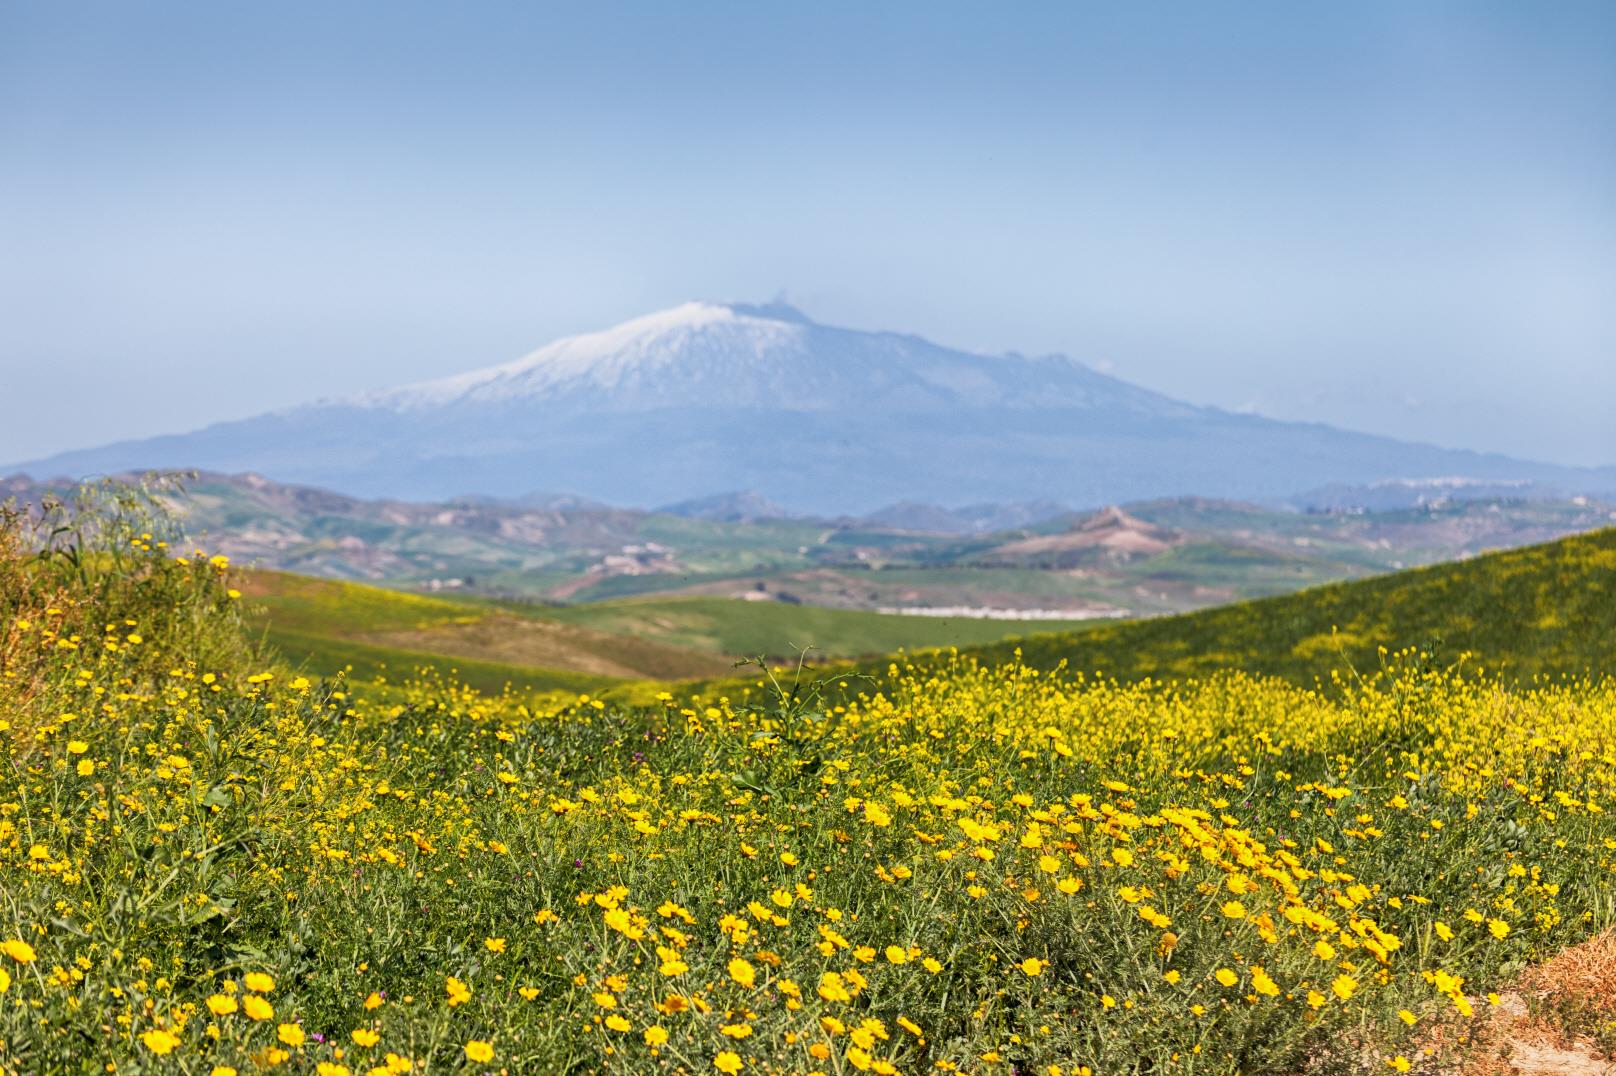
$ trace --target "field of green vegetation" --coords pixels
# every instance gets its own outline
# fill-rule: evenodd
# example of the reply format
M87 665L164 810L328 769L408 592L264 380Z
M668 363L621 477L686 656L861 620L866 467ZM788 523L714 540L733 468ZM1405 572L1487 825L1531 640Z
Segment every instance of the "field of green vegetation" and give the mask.
M1414 645L1439 666L1463 661L1520 679L1606 667L1616 656L1616 528L1462 561L1184 614L1122 622L1028 622L895 616L788 604L695 598L636 599L565 606L445 599L277 573L253 573L246 578L254 621L288 661L325 676L350 667L355 678L401 677L421 668L456 677L481 689L601 691L637 682L681 680L717 685L732 679L735 660L758 656L790 660L806 647L810 663L824 670L880 672L887 660L858 661L862 656L905 651L918 664L942 660L925 652L960 650L988 664L1018 659L1036 668L1100 674L1128 681L1209 676L1232 666L1305 684L1378 670L1385 650Z
M711 678L729 673L737 660L757 657L789 661L806 652L812 660L848 659L898 650L977 645L1037 631L1079 627L1080 623L907 616L797 605L783 602L701 598L641 599L562 606L472 599L456 600L282 573L252 572L244 577L250 620L289 662L326 676L351 665L355 678L370 679L389 670L396 676L424 666L446 673L453 667L464 681L492 691L507 681L518 687L580 689L619 680Z
M1466 560L1169 617L1093 627L1075 635L1045 635L969 651L985 664L1009 660L1017 649L1028 664L1048 670L1057 666L1126 680L1203 678L1229 668L1282 677L1303 685L1330 678L1331 673L1370 672L1379 668L1383 649L1417 646L1438 666L1466 660L1518 680L1616 669L1616 532L1614 528Z
M643 703L516 691L492 695L442 675L375 683L307 675L259 647L242 611L253 599L226 560L168 539L150 504L135 495L0 524L0 1071L24 1073L468 1073L973 1074L977 1075L1498 1073L1511 1046L1499 1023L1531 1011L1557 1036L1537 1057L1569 1057L1562 1040L1613 1057L1616 1019L1598 940L1616 924L1616 696L1610 614L1616 535L1606 534L1224 611L1107 629L1105 646L1174 655L1217 632L1219 657L1184 666L1196 679L1125 683L1075 674L1089 633L1023 640L1028 663L992 650L875 666L838 696L777 690L768 677L701 694L671 683ZM432 632L463 626L467 606L282 580L281 631L321 627L341 605L353 630ZM1304 644L1332 617L1399 652L1320 691L1297 684L1325 657ZM1506 671L1566 674L1546 685L1476 674L1411 652L1436 630ZM1288 678L1261 675L1264 645L1289 641Z
M1088 621L1032 621L886 614L766 601L753 602L713 598L647 599L570 606L544 611L545 617L622 634L650 637L736 657L756 656L787 658L809 649L811 658L840 658L885 653L897 650L977 645L1038 632L1085 627Z
M184 513L187 532L240 565L426 592L452 592L570 604L644 597L733 597L760 592L810 605L866 610L924 607L1033 608L1157 616L1537 542L1611 523L1616 507L1581 498L1460 500L1370 511L1307 512L1182 497L1010 522L1015 513L998 513L992 529L973 534L946 530L961 518L920 505L861 518L701 518L613 507L563 497L510 501L470 498L434 503L365 500L249 475L202 474L187 478L170 503ZM37 501L50 487L18 476L0 480L0 493Z

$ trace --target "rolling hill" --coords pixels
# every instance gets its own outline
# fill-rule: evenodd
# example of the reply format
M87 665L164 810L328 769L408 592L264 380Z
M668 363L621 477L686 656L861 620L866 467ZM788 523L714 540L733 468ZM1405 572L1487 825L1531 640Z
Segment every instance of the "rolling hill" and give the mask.
M1610 524L1616 505L1583 499L1433 499L1427 504L1374 511L1297 511L1194 497L1142 502L1092 513L1054 512L1054 505L977 506L968 517L915 505L865 518L756 517L753 510L773 510L751 498L648 512L562 498L470 499L432 503L362 499L249 475L201 474L171 504L191 540L245 565L425 592L572 604L639 597L736 599L933 615L966 611L1027 619L1171 613L1541 541ZM54 484L0 478L0 498L38 505ZM1009 529L975 529L1010 522Z
M1010 660L1017 648L1026 662L1040 668L1066 667L1125 680L1201 677L1232 668L1309 683L1329 679L1332 670L1367 673L1380 667L1380 648L1418 647L1444 666L1472 654L1467 663L1517 678L1616 674L1616 527L1529 547L1175 616L1091 628L1078 634L1051 634L970 649L968 654L987 664Z
M360 678L408 673L418 667L458 670L462 680L492 691L506 684L535 690L608 691L638 681L682 679L724 691L744 684L733 672L733 659L762 654L782 659L811 644L813 661L824 671L862 673L882 683L892 658L847 660L885 651L909 650L908 665L935 665L955 650L987 666L1019 659L1036 668L1088 672L1122 680L1198 678L1237 668L1308 684L1377 671L1386 651L1417 648L1436 664L1485 668L1511 678L1616 674L1616 527L1544 544L1184 614L1113 624L1068 625L967 619L937 620L765 603L694 599L640 599L561 608L430 598L365 586L262 572L249 576L250 597L260 608L258 625L289 660L315 672L332 673L350 663Z
M622 681L710 679L732 674L736 660L757 656L789 661L806 648L814 659L850 659L897 650L982 644L1046 627L1022 621L904 616L766 602L703 598L639 599L566 607L434 597L279 572L245 572L242 585L254 627L290 664L327 676L349 665L358 679L406 675L419 668L456 671L460 679L483 690L498 690L505 685L536 690L593 690ZM1075 628L1080 624L1067 620L1049 626Z

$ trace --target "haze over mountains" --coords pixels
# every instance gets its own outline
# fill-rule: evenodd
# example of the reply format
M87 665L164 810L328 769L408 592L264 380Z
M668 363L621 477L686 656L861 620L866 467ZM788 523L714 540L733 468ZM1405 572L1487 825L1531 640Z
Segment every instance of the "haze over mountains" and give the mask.
M516 361L454 376L305 406L190 432L81 450L13 465L38 477L108 473L159 467L254 473L359 495L429 500L471 494L506 497L559 492L639 507L708 499L733 490L754 491L758 505L824 514L867 512L898 501L945 505L1044 501L1082 508L1181 494L1269 501L1319 487L1437 479L1539 484L1572 494L1616 491L1616 468L1574 468L1400 442L1386 438L1193 406L1109 377L1065 356L974 355L899 333L858 331L817 324L790 306L692 302L604 330L561 339Z

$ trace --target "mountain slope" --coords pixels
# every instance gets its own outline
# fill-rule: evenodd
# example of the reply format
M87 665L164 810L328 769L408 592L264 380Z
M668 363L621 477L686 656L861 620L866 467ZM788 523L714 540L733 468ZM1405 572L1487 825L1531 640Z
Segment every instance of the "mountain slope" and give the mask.
M1032 665L1051 669L1063 660L1072 669L1125 679L1201 677L1231 668L1283 676L1304 683L1354 669L1365 675L1379 667L1381 648L1419 647L1445 665L1470 652L1469 663L1523 678L1539 675L1616 675L1616 527L1535 546L1358 581L1323 586L1283 596L1225 606L1182 615L1095 628L1078 633L1031 636L1017 643L975 648L969 652L988 664L1009 659L1016 647Z
M572 491L620 504L667 504L745 488L795 511L836 514L904 500L956 505L977 501L1054 500L1082 507L1182 494L1261 499L1332 484L1441 477L1540 482L1578 493L1616 489L1616 471L1556 467L1194 407L1101 374L1065 357L978 356L903 335L820 326L789 307L690 303L606 330L559 340L517 361L456 376L307 406L182 434L79 451L18 465L37 475L108 473L149 466L248 471L362 495L437 498L473 493L513 497L536 490Z

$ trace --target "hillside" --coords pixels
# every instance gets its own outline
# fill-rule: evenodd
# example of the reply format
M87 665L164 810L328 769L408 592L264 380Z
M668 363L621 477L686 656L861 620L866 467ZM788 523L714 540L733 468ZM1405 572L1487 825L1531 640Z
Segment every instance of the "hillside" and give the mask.
M668 599L638 599L545 609L539 615L563 623L663 641L734 657L761 655L777 658L794 656L800 648L812 647L811 657L841 657L884 653L906 648L974 645L1053 629L1078 630L1084 623L1076 619L1048 621L888 614L768 601L742 601L714 598L672 598Z
M384 673L396 678L422 666L447 673L486 691L506 685L536 689L592 690L623 680L682 680L728 676L739 659L760 656L787 661L806 648L814 659L851 659L898 650L977 645L1048 628L1044 623L996 619L901 616L773 602L704 598L638 599L567 607L431 597L358 584L254 570L241 576L253 626L289 662L313 673L331 674L351 664L357 677L368 680ZM1054 621L1053 627L1077 628L1077 621Z
M244 574L242 588L250 604L251 622L289 662L326 675L352 662L356 675L369 679L384 665L397 676L418 667L458 667L461 678L487 689L505 682L542 688L567 687L624 679L674 679L725 674L730 664L711 654L521 615L497 608L284 573L256 572Z
M1008 660L1018 647L1027 663L1047 669L1065 661L1070 668L1128 680L1200 677L1231 668L1308 683L1336 671L1378 669L1380 648L1420 647L1443 665L1473 653L1467 664L1482 665L1522 680L1541 675L1616 674L1616 527L1543 544L1440 565L1175 616L1092 628L1081 633L1032 636L1017 643L974 648L970 654L987 664Z
M1397 441L1387 438L1197 406L1118 380L1066 356L983 355L950 348L905 333L864 331L820 324L786 305L691 302L598 331L562 338L511 362L160 437L83 449L15 465L38 476L106 474L156 466L246 472L368 496L419 499L570 491L614 503L644 506L706 498L726 490L751 490L792 510L834 515L905 501L949 503L1050 500L1090 508L1193 491L1220 498L1272 499L1327 485L1441 478L1542 483L1575 494L1616 491L1616 469L1566 467Z
M324 683L277 664L242 632L241 578L221 558L172 556L144 514L81 530L54 510L41 524L0 513L0 892L0 1070L29 1074L299 1072L723 1073L1102 1073L1249 1076L1461 1070L1470 1042L1501 1055L1512 1049L1492 1013L1536 1016L1554 1043L1609 1034L1612 900L1608 853L1616 844L1616 680L1521 686L1407 669L1352 691L1321 693L1235 670L1190 684L1083 682L960 658L890 677L882 691L827 708L817 696L696 698L680 686L641 707L619 697L484 695L452 680ZM1565 615L1603 646L1612 626L1588 597L1608 598L1615 550L1610 534L1388 581L1324 611L1368 610L1377 594L1396 614ZM282 623L318 627L334 605L351 631L435 633L479 622L476 606L281 577ZM1530 1072L1599 1071L1545 1063Z
M171 503L190 539L250 566L432 593L576 604L645 596L765 600L856 610L928 613L969 610L1025 619L1161 615L1546 540L1610 524L1616 505L1566 497L1466 500L1443 496L1425 504L1374 511L1298 511L1193 497L1143 502L1086 513L1055 511L1053 504L982 506L951 512L914 505L864 518L753 517L768 506L746 497L649 513L570 498L466 499L444 502L367 500L250 475L200 474ZM0 480L0 498L37 505L54 485L18 477Z

